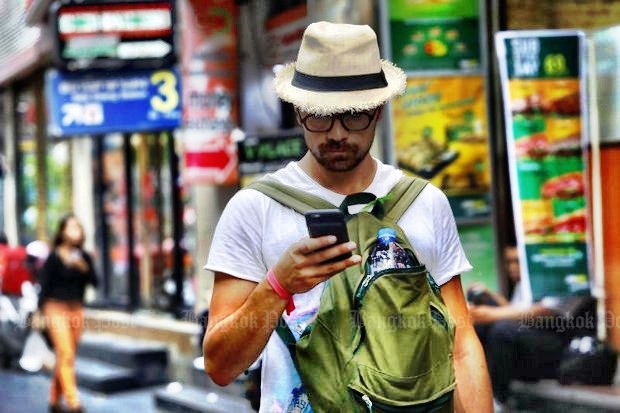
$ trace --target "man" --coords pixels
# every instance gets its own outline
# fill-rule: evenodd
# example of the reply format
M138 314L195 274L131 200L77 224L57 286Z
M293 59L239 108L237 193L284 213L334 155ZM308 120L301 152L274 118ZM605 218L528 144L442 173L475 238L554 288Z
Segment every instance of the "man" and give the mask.
M205 369L216 383L226 386L261 355L263 364L261 412L290 411L311 411L286 347L273 330L293 297L295 309L284 318L293 332L300 332L315 318L325 281L347 267L360 264L361 258L352 242L335 245L335 236L309 238L303 216L250 188L238 192L227 205L216 228L206 268L216 273L208 328L204 339ZM383 103L405 91L406 74L391 63L380 59L376 36L371 27L321 22L309 25L305 32L296 62L285 66L276 76L273 87L280 98L293 104L302 127L308 151L299 162L293 162L270 176L277 181L318 196L335 205L340 205L347 194L370 192L378 197L385 196L403 173L369 155L377 123L383 115ZM457 412L492 412L492 399L483 351L470 320L459 273L472 269L462 249L451 210L444 194L434 186L428 185L399 221L415 250L416 255L432 273L456 325L454 361L457 384L455 403ZM347 252L355 252L350 258L330 263L323 262Z
M517 246L512 244L505 247L504 252L505 271L512 286L512 292L510 300L482 285L472 285L468 291L468 298L470 302L470 313L478 334L486 353L495 401L495 412L505 411L510 394L510 384L514 379L531 380L557 378L562 355L571 338L578 335L594 333L594 325L593 316L595 312L594 301L590 296L567 297L563 299L546 297L536 303L526 299L522 291L521 274ZM576 316L585 317L575 325L584 325L584 328L565 328L565 323ZM586 318L591 316L590 321Z

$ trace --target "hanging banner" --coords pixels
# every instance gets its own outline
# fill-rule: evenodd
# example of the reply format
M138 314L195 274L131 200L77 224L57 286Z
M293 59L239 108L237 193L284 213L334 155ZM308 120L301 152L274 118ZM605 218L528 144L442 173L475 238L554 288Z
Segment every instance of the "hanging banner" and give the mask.
M410 174L419 176L429 180L442 189L448 197L457 219L490 217L490 174L486 107L483 80L481 76L436 76L434 77L410 77L407 82L407 88L404 95L395 99L392 105L395 142L395 150L398 166Z
M500 32L496 36L496 45L500 68L511 185L517 236L522 255L527 265L521 265L523 283L534 300L547 296L564 296L589 293L589 262L586 169L582 147L587 129L584 68L585 50L584 34L579 31L557 30Z
M182 86L184 100L183 113L183 136L184 162L182 174L184 183L197 184L235 185L238 180L235 144L231 135L239 123L237 31L237 7L234 0L187 0L179 2L183 25L181 33L182 61Z
M407 0L390 0L389 5L390 32L392 59L398 66L408 71L425 70L474 70L480 68L480 44L479 11L478 0L444 0L439 5L437 1L427 0L422 0L414 2Z
M263 31L266 41L267 39L264 60L265 64L270 66L287 63L296 60L297 54L305 28L310 23L305 2L297 2L298 4L291 2L270 2L270 12L266 19Z

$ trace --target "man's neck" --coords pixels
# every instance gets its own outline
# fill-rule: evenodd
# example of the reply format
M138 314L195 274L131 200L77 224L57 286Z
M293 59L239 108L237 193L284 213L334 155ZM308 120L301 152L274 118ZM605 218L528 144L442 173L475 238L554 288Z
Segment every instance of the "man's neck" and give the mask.
M373 181L377 168L376 161L368 154L361 163L354 169L350 171L340 172L329 171L319 164L315 160L310 153L307 153L298 163L299 167L314 180L322 186L334 192L346 195L364 191Z

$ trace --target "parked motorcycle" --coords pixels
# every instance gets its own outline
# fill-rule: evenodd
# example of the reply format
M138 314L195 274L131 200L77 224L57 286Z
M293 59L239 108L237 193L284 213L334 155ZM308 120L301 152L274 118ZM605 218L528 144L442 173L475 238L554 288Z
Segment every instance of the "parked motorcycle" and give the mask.
M30 316L37 308L37 301L38 297L34 285L29 281L25 281L22 285L22 295L18 297L16 296L0 295L0 363L3 368L13 368L17 367L20 359L27 339L31 331L31 327L29 322Z
M11 288L10 295L3 291L7 289L0 289L0 367L7 368L21 368L28 371L37 371L52 362L50 352L53 356L40 332L32 330L31 319L38 307L38 287L36 283L36 273L46 258L49 250L44 242L35 241L26 246L23 262L10 264L6 267L7 271L12 267L26 268L30 275L26 277L22 276L20 272L6 271L2 281L8 281ZM19 280L14 280L17 273Z

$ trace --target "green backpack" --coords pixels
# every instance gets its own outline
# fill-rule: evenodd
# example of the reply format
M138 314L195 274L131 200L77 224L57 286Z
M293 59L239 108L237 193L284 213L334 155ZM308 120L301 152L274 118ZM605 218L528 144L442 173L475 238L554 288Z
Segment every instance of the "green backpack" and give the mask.
M452 412L455 381L453 361L454 324L440 295L439 289L423 264L411 269L394 269L381 271L370 279L365 278L365 265L350 267L328 280L322 296L317 316L297 341L283 319L276 330L288 347L312 406L315 412ZM378 199L371 193L360 193L347 196L340 207L345 214L350 239L356 242L364 264L376 241L377 230L383 227L393 227L397 232L397 241L415 258L413 251L403 231L396 223L428 182L418 178L403 177L385 198ZM311 209L336 208L330 203L292 187L262 178L249 186L302 214ZM348 206L363 203L371 210L350 215Z

